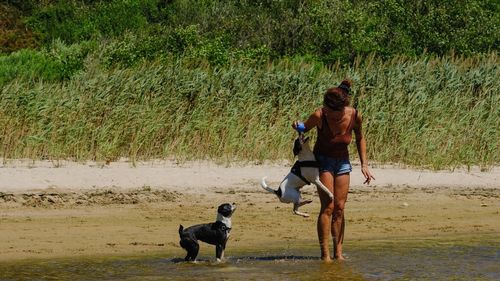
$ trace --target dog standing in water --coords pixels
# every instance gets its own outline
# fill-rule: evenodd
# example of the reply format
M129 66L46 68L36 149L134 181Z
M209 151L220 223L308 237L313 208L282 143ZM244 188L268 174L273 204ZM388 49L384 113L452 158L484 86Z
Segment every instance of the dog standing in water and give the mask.
M308 143L310 137L305 137L303 133L299 131L299 137L295 140L293 149L294 155L298 157L289 174L284 179L277 190L273 190L267 185L264 177L261 182L261 186L266 190L277 195L280 201L284 203L293 203L293 213L305 217L309 217L309 214L298 211L299 207L312 202L311 200L302 200L300 189L304 186L312 183L327 193L333 201L333 195L319 179L319 165Z
M216 246L216 258L219 263L224 258L224 252L226 245L232 226L231 217L236 208L236 204L223 203L218 208L216 221L212 223L200 224L189 227L185 229L182 225L179 226L180 246L186 250L187 254L184 261L195 261L199 251L199 245L198 241L202 241Z

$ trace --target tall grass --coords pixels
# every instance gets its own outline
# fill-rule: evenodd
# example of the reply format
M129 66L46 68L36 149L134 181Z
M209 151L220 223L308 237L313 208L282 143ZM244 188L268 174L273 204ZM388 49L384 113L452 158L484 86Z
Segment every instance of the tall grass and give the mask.
M499 147L500 103L499 62L496 53L491 55L467 58L451 56L421 60L409 60L397 58L389 62L368 62L362 67L363 71L352 72L359 82L357 99L367 121L366 127L372 157L382 162L397 162L434 168L451 167L459 165L478 165L489 166L500 163Z
M133 160L160 158L195 159L211 159L224 162L291 159L291 142L295 135L290 126L293 120L306 118L316 108L320 106L324 90L339 83L346 76L354 78L353 102L363 114L370 160L382 162L395 162L424 167L445 168L467 165L491 166L500 163L498 130L500 117L499 60L496 53L466 58L454 56L412 59L400 57L385 62L374 57L358 60L351 68L331 67L283 60L262 66L235 61L219 67L180 59L141 63L132 68L100 69L99 64L87 59L85 70L62 82L50 82L16 79L3 86L0 97L0 156L8 158L59 159L111 161L121 157L127 157Z

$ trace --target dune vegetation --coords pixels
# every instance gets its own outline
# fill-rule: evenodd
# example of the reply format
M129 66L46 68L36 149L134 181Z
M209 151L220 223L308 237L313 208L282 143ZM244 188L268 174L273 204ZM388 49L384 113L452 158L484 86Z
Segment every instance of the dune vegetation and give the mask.
M305 118L321 104L323 92L348 77L354 80L353 103L363 115L370 159L379 163L392 163L438 169L477 165L486 168L499 164L500 77L498 51L499 4L494 1L423 1L389 0L366 3L362 1L205 1L173 0L101 1L97 0L73 1L9 0L0 5L0 13L10 16L1 21L2 31L0 62L0 156L5 160L17 158L112 161L125 157L133 161L155 159L207 159L227 163L234 161L253 162L291 159L292 121Z

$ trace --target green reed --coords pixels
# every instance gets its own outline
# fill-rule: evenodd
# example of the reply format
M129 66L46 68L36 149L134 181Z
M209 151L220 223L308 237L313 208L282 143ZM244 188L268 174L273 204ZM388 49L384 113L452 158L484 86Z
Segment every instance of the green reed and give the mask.
M165 60L140 64L133 68L102 69L94 60L87 60L84 71L63 82L29 81L17 78L1 89L0 104L0 156L4 158L56 159L112 161L122 157L138 160L165 158L186 159L209 159L225 163L233 161L254 161L292 159L291 146L295 135L290 125L293 120L304 119L316 108L320 107L324 90L339 83L345 76L354 79L353 102L363 114L370 160L384 163L392 162L431 168L447 168L468 165L492 166L499 163L499 134L500 106L498 58L496 54L465 58L453 56L413 59L399 57L387 62L373 57L359 58L352 67L331 67L284 60L266 65L258 65L237 61L217 68L204 63L181 60ZM353 145L351 151L354 157L356 151Z

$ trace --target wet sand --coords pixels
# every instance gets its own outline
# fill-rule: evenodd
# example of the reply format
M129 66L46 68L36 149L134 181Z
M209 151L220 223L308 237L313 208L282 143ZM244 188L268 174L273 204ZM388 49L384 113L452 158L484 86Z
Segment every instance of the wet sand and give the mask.
M177 227L214 221L219 203L234 202L239 206L233 218L233 228L226 252L226 256L250 251L257 252L275 251L317 244L316 231L316 219L319 209L319 202L314 186L303 187L303 196L314 201L300 209L311 214L310 219L292 215L290 204L279 203L276 198L259 187L259 179L266 175L271 186L276 187L289 169L288 164L225 166L202 162L177 164L172 162L140 163L134 167L124 161L110 165L42 162L33 163L20 161L3 164L0 169L0 262L43 258L113 256L160 255L171 258L183 258L184 252L178 245ZM371 186L362 185L358 165L352 175L352 184L346 208L346 251L355 244L380 239L449 238L463 235L472 236L500 234L500 184L498 167L486 172L477 171L434 172L387 167L373 168L376 180ZM214 254L213 246L202 244L199 255L210 256Z

